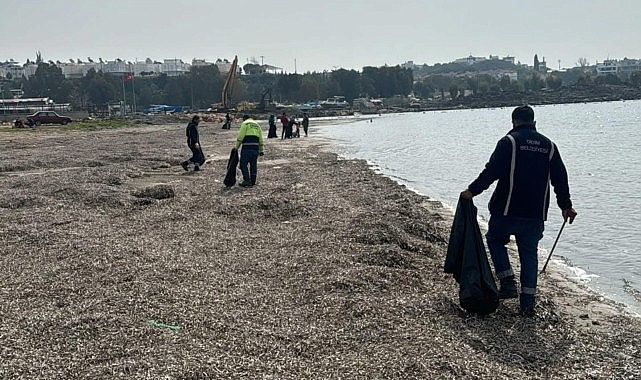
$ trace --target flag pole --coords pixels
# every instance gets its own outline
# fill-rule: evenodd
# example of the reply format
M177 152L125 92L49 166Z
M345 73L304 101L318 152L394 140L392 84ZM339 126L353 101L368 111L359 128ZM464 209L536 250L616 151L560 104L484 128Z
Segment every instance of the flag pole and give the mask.
M122 81L123 99L123 104L121 110L121 114L124 118L126 111L126 101L125 82L125 74L123 74Z
M134 115L136 112L136 104L135 87L135 83L134 74L132 71L132 84L133 102L133 109Z

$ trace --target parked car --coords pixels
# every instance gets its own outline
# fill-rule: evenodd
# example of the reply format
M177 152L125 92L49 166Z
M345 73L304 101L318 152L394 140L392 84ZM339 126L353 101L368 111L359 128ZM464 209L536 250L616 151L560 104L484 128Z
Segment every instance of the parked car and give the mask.
M66 116L62 116L53 111L39 111L31 115L27 116L26 124L30 126L37 126L43 124L60 124L65 125L73 121L71 118Z

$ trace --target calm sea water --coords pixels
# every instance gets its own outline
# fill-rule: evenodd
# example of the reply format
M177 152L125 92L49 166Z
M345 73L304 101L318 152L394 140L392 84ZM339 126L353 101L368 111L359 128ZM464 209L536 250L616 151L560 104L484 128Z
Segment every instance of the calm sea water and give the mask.
M539 106L534 107L538 130L556 143L568 170L572 197L578 216L574 223L565 227L553 254L553 261L568 270L568 275L606 296L627 305L632 312L641 313L641 173L641 100L616 102ZM454 209L459 194L480 173L499 139L511 128L510 117L512 108L442 111L375 116L352 123L324 126L314 129L314 133L333 140L334 150L346 158L366 159L379 171L418 192L440 201ZM544 236L540 243L540 268L544 262L562 224L561 215L553 197ZM495 185L475 199L481 218L488 219L487 203Z

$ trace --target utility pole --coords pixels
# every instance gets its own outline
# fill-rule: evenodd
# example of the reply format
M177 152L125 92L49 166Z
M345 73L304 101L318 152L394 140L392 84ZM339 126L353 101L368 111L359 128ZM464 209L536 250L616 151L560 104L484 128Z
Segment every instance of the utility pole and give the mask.
M294 73L296 74L297 73L296 58L294 60L295 68Z
M263 60L264 58L264 56L263 55L259 56L261 57L261 66L265 65L264 64Z

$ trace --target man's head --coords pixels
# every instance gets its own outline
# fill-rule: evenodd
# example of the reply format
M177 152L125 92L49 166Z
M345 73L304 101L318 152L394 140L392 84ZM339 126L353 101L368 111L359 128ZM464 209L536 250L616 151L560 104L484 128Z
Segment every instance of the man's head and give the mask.
M535 125L534 116L534 112L532 108L528 105L524 105L515 108L512 113L512 123L515 128L521 125Z
M242 116L244 117L242 118L243 120L244 121L250 118L250 116L246 114Z
M192 122L197 123L200 121L200 117L197 115L195 115L194 117L193 115Z

